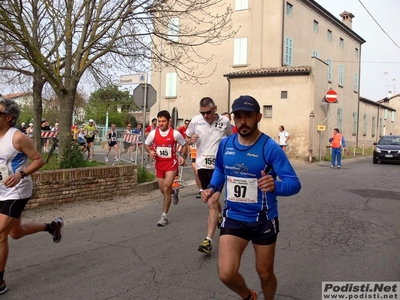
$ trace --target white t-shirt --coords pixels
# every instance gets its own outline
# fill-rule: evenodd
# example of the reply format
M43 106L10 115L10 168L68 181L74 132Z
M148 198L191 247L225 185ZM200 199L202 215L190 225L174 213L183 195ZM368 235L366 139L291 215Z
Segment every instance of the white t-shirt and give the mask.
M196 169L215 169L215 161L216 155L220 141L225 137L231 135L232 131L230 122L228 118L224 116L218 115L218 118L211 125L207 123L201 114L193 117L186 131L186 136L191 137L195 134L200 135L196 143L196 147L197 151L196 156Z
M290 134L286 131L281 131L283 132L279 132L279 145L287 145L286 140L289 135Z

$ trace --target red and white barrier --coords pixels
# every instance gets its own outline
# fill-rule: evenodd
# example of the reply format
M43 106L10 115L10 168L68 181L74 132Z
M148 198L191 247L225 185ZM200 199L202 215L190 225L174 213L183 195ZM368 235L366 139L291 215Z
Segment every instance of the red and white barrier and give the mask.
M124 133L122 137L123 141L127 142L128 143L136 143L138 140L139 136L137 134L129 133Z
M41 131L41 137L44 138L52 138L57 137L59 132L57 131Z

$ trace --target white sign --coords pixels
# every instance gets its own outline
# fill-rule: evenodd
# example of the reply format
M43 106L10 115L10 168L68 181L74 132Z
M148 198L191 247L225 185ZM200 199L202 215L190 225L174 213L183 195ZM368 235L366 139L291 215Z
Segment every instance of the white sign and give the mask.
M147 73L140 73L140 74L122 75L120 77L120 84L123 85L129 85L143 83L147 82Z

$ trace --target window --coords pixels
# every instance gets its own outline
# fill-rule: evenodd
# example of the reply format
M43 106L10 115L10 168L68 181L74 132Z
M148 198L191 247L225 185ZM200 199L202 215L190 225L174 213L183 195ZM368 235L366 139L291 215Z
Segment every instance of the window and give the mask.
M285 56L285 63L288 65L292 65L293 59L292 55L293 53L293 40L289 38L286 38Z
M247 63L247 38L237 38L235 39L234 40L234 60L233 65L246 65Z
M340 48L342 48L343 50L344 46L344 42L343 38L340 38Z
M263 108L263 114L264 118L272 118L272 105L264 105Z
M364 129L363 132L363 136L367 136L367 125L368 127L367 120L367 114L364 114L363 117L363 126L364 124L363 129Z
M339 78L338 82L339 86L343 87L344 85L344 67L343 65L339 65Z
M287 99L288 97L288 92L286 91L281 91L281 99Z
M359 57L359 52L358 48L355 48L355 58L358 59Z
M358 92L358 84L359 78L358 73L354 73L354 79L353 88L354 92Z
M319 24L315 19L313 23L313 28L315 33L318 33L319 29Z
M328 81L331 82L332 82L332 60L328 58L327 60L328 68Z
M340 131L341 132L342 132L342 128L343 116L343 112L342 108L338 108L337 111L337 127Z
M178 38L179 30L179 18L175 17L169 20L168 27L168 39L172 42L177 42L179 37Z
M379 123L379 137L381 137L383 133L383 122L382 118L380 118Z
M392 111L391 114L391 122L394 122L395 118L395 111Z
M248 8L248 0L235 0L235 9L236 11L241 10L249 9Z
M353 112L353 123L352 134L354 137L357 133L357 128L358 114L357 112Z
M172 98L177 97L177 73L173 72L174 73L167 73L166 76L166 95L164 95L168 98Z
M372 118L372 127L371 136L374 137L375 137L376 133L376 120L374 115Z
M293 15L293 5L288 2L286 2L286 15L290 16L291 18Z
M327 32L327 40L330 42L332 42L332 31L328 29Z
M313 51L312 56L313 57L319 58L317 57L319 57L319 53L317 51Z
M384 120L387 120L388 114L388 109L385 109L384 112Z

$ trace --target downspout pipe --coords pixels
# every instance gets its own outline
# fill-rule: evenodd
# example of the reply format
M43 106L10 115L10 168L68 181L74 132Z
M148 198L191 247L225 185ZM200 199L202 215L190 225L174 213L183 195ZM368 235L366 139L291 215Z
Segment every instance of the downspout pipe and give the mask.
M358 85L358 92L357 97L358 103L357 112L358 120L357 118L356 141L356 147L358 147L359 141L359 131L360 109L360 87L361 69L361 49L362 47L360 43L360 47L359 64L359 68Z
M231 91L231 82L229 76L226 76L228 83L228 106L227 111L230 112L230 107L231 107L230 103Z

